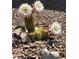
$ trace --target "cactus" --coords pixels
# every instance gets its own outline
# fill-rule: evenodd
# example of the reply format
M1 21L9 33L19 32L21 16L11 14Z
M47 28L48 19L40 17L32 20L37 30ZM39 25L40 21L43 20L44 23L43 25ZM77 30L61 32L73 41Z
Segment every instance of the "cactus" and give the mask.
M47 30L44 29L40 27L38 30L41 32L42 36L42 38L46 38L48 35Z
M24 17L25 22L25 26L27 29L29 33L36 31L35 30L34 20L32 15L28 17L26 17L28 16Z
M34 39L38 39L39 40L47 37L47 31L46 30L41 28L37 28L36 30L35 28L35 31L31 33L28 34Z

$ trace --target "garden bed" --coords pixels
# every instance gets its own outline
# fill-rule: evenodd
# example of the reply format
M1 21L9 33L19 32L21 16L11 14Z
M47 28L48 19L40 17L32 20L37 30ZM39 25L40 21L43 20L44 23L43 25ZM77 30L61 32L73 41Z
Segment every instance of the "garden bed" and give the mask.
M49 36L52 37L47 39L47 40L42 39L44 40L38 40L40 41L36 40L35 42L31 43L31 42L27 44L21 43L20 43L18 47L12 47L13 49L12 50L13 58L17 57L17 56L21 57L18 59L22 58L23 59L27 58L28 59L30 58L31 59L35 58L36 59L36 58L41 59L42 59L41 56L41 49L43 49L43 47L48 47L46 48L50 49L54 51L57 51L59 54L61 58L66 58L66 16L65 12L53 10L45 10L40 13L36 13L32 16L34 16L35 26L37 27L41 27L46 29L47 31L49 28L49 26L51 26L53 22L57 22L56 21L60 23L61 24L61 28L62 28L61 34L53 34L50 32L49 31ZM24 16L19 14L19 13L16 8L13 8L12 11L12 15L13 13L12 18L12 31L14 31L13 27L18 26L16 27L21 27L19 26L24 27L24 23L23 18ZM52 46L49 42L50 38L52 41L51 40L52 44Z

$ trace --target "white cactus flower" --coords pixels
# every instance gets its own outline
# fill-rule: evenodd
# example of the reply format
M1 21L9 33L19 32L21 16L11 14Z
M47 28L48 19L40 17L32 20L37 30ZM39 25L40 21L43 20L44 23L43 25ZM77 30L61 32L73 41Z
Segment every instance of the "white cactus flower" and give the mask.
M34 6L35 10L39 12L43 10L44 8L43 4L39 1L36 1L34 4Z
M54 22L51 27L50 29L52 33L53 32L54 34L58 34L61 33L61 27L59 23L58 22Z
M18 11L24 15L28 15L27 16L32 14L32 10L33 10L31 6L29 4L25 3L20 6Z

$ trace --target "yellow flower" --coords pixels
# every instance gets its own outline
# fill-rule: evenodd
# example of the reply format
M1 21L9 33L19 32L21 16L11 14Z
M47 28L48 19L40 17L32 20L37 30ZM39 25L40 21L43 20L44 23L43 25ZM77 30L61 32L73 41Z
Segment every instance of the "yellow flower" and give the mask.
M36 1L34 4L34 6L35 10L39 12L40 11L42 11L44 7L42 3L40 1Z
M25 3L20 6L18 11L24 15L31 15L32 13L32 8L29 4Z
M52 33L53 32L54 34L58 34L61 33L61 27L59 23L58 22L54 22L51 27L50 29Z

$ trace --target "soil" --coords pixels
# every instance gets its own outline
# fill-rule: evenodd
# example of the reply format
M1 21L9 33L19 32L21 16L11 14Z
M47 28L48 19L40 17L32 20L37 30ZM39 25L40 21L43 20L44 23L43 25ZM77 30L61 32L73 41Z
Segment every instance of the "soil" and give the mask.
M28 58L33 59L42 59L41 55L41 51L43 48L44 47L48 48L50 50L51 49L53 51L57 51L59 54L61 58L66 58L66 13L62 11L50 10L45 10L39 13L34 13L33 17L34 16L35 25L36 27L40 27L40 26L47 30L49 29L49 28L53 23L54 22L56 21L60 23L62 28L61 34L54 34L50 32L48 32L50 37L51 38L47 38L47 40L44 40L36 41L32 43L31 42L27 44L20 43L18 47L12 47L12 51L13 57L14 58L18 57L18 59L30 59ZM24 27L24 23L23 18L24 16L20 14L19 13L17 9L15 8L12 9L12 15L13 13L12 18L12 27L16 25L16 26L20 26ZM13 31L15 30L13 29L12 29ZM50 43L52 42L52 44ZM50 41L51 39L51 42Z

